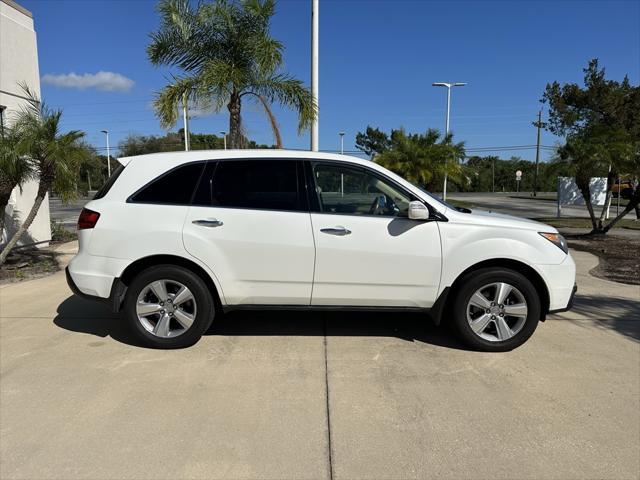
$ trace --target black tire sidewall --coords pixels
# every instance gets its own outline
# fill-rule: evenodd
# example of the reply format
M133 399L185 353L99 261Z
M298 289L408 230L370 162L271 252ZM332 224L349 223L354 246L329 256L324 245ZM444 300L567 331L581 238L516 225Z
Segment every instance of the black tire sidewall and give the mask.
M207 330L213 321L215 313L215 304L211 293L203 280L196 274L182 267L171 265L162 265L149 268L138 274L128 287L124 304L124 315L132 332L139 341L146 347L167 349L188 347L196 343ZM174 338L161 338L152 334L145 329L138 319L136 311L136 304L138 296L144 287L156 280L162 279L175 280L185 285L193 293L197 306L196 318L188 331Z
M522 274L513 270L497 268L488 268L473 272L461 280L460 286L456 289L452 311L453 326L463 342L474 349L485 351L508 351L518 347L531 337L537 327L541 315L541 302L537 291L532 283ZM512 285L522 293L527 303L528 312L524 327L513 338L504 341L494 342L483 339L473 332L466 318L466 310L469 299L482 286L495 282L504 282Z

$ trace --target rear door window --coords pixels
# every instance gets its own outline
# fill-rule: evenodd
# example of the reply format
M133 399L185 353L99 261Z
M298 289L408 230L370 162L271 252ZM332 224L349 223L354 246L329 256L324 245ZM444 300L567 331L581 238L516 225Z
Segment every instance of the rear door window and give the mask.
M300 162L296 160L230 160L218 162L217 168L208 167L196 193L194 197L194 205L234 208L294 211L307 211L304 192L300 188L302 176Z

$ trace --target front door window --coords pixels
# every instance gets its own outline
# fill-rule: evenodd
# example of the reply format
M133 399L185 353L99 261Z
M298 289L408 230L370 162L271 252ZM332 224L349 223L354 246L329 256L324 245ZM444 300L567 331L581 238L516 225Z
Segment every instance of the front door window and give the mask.
M327 164L317 164L314 168L314 174L316 185L316 190L322 213L330 213L346 215L370 215L392 217L407 216L410 199L405 193L373 173L361 168Z

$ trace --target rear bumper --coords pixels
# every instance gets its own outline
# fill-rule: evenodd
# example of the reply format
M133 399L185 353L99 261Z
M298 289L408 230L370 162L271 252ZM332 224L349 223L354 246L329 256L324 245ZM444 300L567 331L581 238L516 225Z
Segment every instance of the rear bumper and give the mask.
M97 301L110 305L113 312L116 313L120 311L126 291L126 286L121 282L119 278L114 279L111 287L109 297L103 297L85 293L80 290L74 281L68 266L65 269L66 280L69 287L74 294L80 297L88 300Z

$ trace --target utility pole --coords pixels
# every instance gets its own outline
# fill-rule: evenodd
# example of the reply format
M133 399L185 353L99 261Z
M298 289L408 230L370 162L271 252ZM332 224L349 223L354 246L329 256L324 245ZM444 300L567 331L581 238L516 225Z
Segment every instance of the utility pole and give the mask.
M344 154L344 138L345 132L339 132L340 140L341 141L340 152L342 154Z
M221 131L220 134L222 135L224 143L224 150L227 150L227 135L225 131Z
M533 194L534 198L537 196L538 184L539 156L540 156L541 130L541 129L543 125L541 120L542 110L539 110L538 117L538 121L533 123L537 128L537 141L536 156L534 177Z
M495 157L492 157L492 193L495 193Z
M311 125L311 151L318 151L319 147L319 89L318 81L319 79L318 65L319 61L319 0L312 0L312 41L311 64L311 84L312 96L318 108L318 112L316 112L316 116Z
M184 133L184 141L185 151L189 151L190 149L189 127L188 104L188 99L187 92L184 92L182 101L183 105L183 111Z

